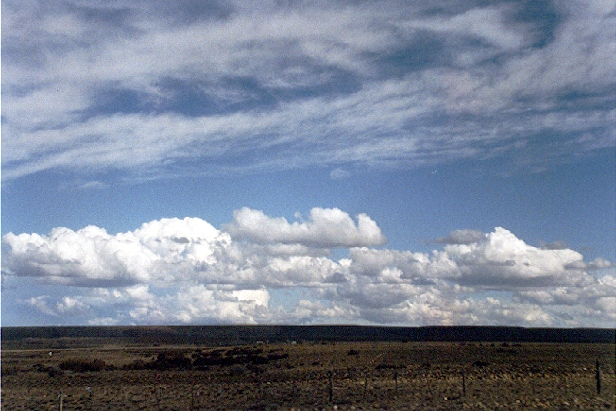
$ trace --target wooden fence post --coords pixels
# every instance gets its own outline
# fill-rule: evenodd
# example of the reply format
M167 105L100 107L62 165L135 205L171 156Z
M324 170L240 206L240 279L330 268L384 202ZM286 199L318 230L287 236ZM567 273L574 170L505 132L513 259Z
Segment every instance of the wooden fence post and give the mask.
M333 371L331 370L329 371L328 372L328 376L329 380L328 391L329 402L332 403L333 401Z
M398 393L398 372L396 369L394 372L395 388L395 392L397 396Z
M195 400L195 383L193 382L191 386L191 401L190 410L193 411L196 409Z
M88 392L88 398L87 402L89 407L87 408L92 409L93 407L93 392L92 387L88 386L84 389Z
M260 377L258 380L258 389L259 401L263 401L265 398L265 393L263 385L263 382Z
M596 361L596 374L595 372L596 380L596 384L597 394L600 395L601 393L601 378L600 363L598 359Z

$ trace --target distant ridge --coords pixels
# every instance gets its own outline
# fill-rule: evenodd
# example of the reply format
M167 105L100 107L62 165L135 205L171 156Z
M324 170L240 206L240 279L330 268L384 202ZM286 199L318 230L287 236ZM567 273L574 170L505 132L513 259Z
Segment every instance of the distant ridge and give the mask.
M80 345L89 342L93 344L107 343L146 344L230 345L253 344L258 341L269 342L286 342L291 341L306 342L362 341L451 342L538 342L563 343L616 343L616 329L576 328L537 328L486 326L446 326L400 327L337 325L294 326L290 325L231 325L227 326L78 326L56 327L1 327L2 345L5 349L19 343L34 346L48 339L67 341L77 339L81 340Z

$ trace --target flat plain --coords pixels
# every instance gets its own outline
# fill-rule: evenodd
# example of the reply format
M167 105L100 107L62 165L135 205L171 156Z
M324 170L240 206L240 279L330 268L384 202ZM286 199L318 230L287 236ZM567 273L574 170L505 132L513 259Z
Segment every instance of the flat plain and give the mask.
M79 340L49 340L49 347L42 339L35 344L15 345L2 350L2 409L7 410L95 410L466 410L615 410L614 344L477 342L315 342L260 343L226 346L114 343Z

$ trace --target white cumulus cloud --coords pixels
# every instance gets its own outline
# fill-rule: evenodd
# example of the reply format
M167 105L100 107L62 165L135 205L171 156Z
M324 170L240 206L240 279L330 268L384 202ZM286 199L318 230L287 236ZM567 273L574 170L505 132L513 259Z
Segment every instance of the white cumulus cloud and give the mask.
M612 263L602 257L586 262L580 252L564 247L533 247L506 229L498 227L488 234L459 229L438 240L443 248L429 253L377 248L368 244L381 245L385 238L375 222L365 215L357 216L357 223L346 213L336 209L312 209L309 220L290 223L285 219L268 217L262 212L246 208L236 211L233 221L220 231L200 218L153 220L132 231L112 235L102 228L90 226L75 231L67 228L55 228L48 234L5 234L2 239L2 282L11 281L11 293L19 292L18 303L53 321L95 324L210 323L293 323L354 322L417 325L430 324L496 324L538 326L610 326L616 316L612 303L616 295L616 279ZM297 297L284 303L271 296L276 289ZM344 247L348 249L346 257L335 260L329 247Z
M447 245L444 250L459 266L462 276L461 281L469 284L502 286L506 284L513 286L526 286L554 284L575 284L582 285L591 279L584 270L571 271L566 268L570 265L583 262L583 255L571 249L548 250L529 245L504 228L497 227L492 233L487 234L485 240L469 244L453 245Z
M310 221L289 223L284 217L272 218L261 211L248 208L243 208L234 212L234 221L225 227L226 231L236 238L245 239L259 243L301 244L325 248L342 247L376 246L385 244L387 240L376 223L367 214L358 214L356 224L347 213L335 208L331 209L313 208L310 212Z
M181 219L164 219L144 224L135 231L110 235L102 228L91 226L75 231L67 228L54 228L49 235L8 233L2 238L3 254L3 272L19 276L38 277L47 282L67 285L90 286L109 286L166 281L173 277L182 275L187 265L207 265L215 262L212 257L213 250L218 247L225 247L230 241L227 234L221 233L205 221L193 218Z

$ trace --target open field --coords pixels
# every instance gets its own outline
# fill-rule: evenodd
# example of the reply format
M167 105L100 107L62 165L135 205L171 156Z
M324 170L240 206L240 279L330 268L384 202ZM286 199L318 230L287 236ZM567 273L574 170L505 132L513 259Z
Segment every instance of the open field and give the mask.
M73 348L43 348L40 340L38 349L2 349L2 409L7 410L59 410L61 393L63 410L244 410L307 409L369 410L376 409L403 410L572 410L614 410L615 393L614 362L615 344L583 344L476 342L327 342L281 343L218 347L193 345L89 344L67 344ZM597 392L596 362L600 365L601 393Z

